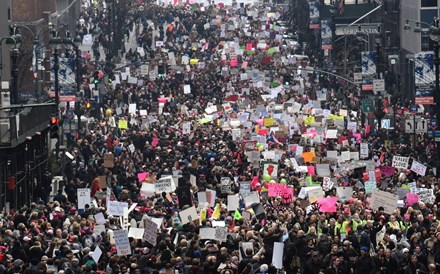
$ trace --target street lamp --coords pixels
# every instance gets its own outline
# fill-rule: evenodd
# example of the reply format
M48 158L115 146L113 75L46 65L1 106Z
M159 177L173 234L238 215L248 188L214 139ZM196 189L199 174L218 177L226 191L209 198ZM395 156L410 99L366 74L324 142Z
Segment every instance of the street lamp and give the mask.
M10 90L11 100L11 104L16 104L18 101L17 81L18 69L17 62L19 53L18 50L19 43L17 40L20 38L17 36L11 35L13 36L0 38L0 84L1 86L2 72L2 68L3 64L2 57L2 49L3 41L4 41L9 45L14 44L14 48L11 52L12 68L11 67L12 85L12 89Z
M432 25L429 30L429 35L430 39L434 42L434 55L435 77L435 88L434 95L435 99L436 121L437 121L436 125L438 126L440 121L440 85L439 81L440 65L439 50L440 32L439 23L439 19L435 18ZM437 149L436 154L436 161L437 159L436 168L436 175L438 179L440 176L440 140L437 140L434 135Z
M60 101L59 92L59 54L58 50L61 45L67 46L67 47L72 45L73 41L70 36L70 32L66 30L63 38L61 38L59 34L59 30L52 30L52 36L49 41L49 45L53 45L54 49L53 55L54 59L54 78L55 100L55 114L58 119L59 117L59 105ZM56 153L57 157L59 156L60 144L61 141L60 134L58 134L58 139L56 145Z

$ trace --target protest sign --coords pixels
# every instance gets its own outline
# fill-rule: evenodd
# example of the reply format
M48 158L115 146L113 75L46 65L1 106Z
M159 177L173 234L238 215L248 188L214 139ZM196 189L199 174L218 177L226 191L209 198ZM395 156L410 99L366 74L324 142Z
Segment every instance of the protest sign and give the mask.
M224 193L229 194L227 193L231 192L231 181L229 177L223 177L219 180L221 180L221 193L226 194Z
M239 196L237 195L228 195L227 206L228 211L234 211L239 208Z
M346 201L350 198L352 197L353 192L353 188L351 187L337 187L336 189L337 193L337 197L342 201Z
M435 201L435 196L433 192L433 189L422 188L418 188L417 194L419 199L419 201L423 202L427 204L433 204Z
M409 160L409 157L395 156L393 156L392 165L394 167L397 169L407 169L408 164Z
M150 219L150 218L147 218L143 219L144 230L143 239L154 246L156 245L157 237L157 231L158 227L157 223Z
M96 247L93 252L92 257L93 260L98 264L100 258L102 254L102 250L100 249L99 245L96 245Z
M128 237L128 232L125 230L115 230L113 233L114 238L118 256L123 256L130 255L131 253L131 249Z
M104 161L103 166L106 168L113 168L114 166L114 155L111 153L105 153L104 156Z
M319 206L319 210L320 212L329 213L333 213L337 212L337 202L338 198L336 197L329 197L325 198L319 198L317 202Z
M144 229L140 228L130 227L129 230L128 235L129 239L130 237L136 239L143 239L144 233Z
M167 193L172 192L176 189L172 176L167 176L159 179L155 184L156 193L160 193L165 192Z
M268 196L271 197L275 197L283 195L284 191L284 189L287 187L285 186L287 185L283 184L272 183L268 185Z
M278 169L278 165L277 163L269 162L264 162L263 167L263 175L268 175L272 178L276 178L277 177Z
M239 192L240 194L249 193L251 190L250 182L248 181L244 182L240 182L240 188Z
M259 195L257 191L253 191L249 193L244 198L244 200L246 207L251 206L256 203L258 203L260 202Z
M275 268L280 269L283 267L284 245L284 243L280 242L275 242L274 244L274 248L272 258L272 263Z
M109 215L118 216L124 216L124 208L127 208L128 210L128 203L124 202L112 201L108 201L108 205L107 212Z
M367 159L369 155L368 143L361 143L360 146L360 158L363 159Z
M406 196L406 206L412 206L414 204L418 203L419 199L418 195L416 194L411 193L407 193Z
M91 206L91 196L90 198L91 190L88 188L78 188L77 191L78 209L80 210L84 210L86 207L86 205Z
M193 206L189 208L179 212L179 214L182 224L185 224L199 219L196 208Z
M384 212L388 214L393 214L394 210L396 209L399 198L397 195L387 192L376 189L373 189L372 194L370 200L370 208L376 210L380 207L384 207Z
M424 165L420 163L413 159L412 163L411 170L412 171L416 173L421 176L425 176L426 171L427 167Z
M377 187L377 185L375 181L367 181L364 183L365 191L368 194L372 193L373 189L376 189Z

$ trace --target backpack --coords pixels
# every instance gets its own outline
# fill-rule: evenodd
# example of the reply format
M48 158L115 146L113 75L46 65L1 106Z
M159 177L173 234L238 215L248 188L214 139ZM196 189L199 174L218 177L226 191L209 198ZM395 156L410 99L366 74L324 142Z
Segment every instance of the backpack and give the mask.
M319 241L317 247L320 254L324 255L330 253L331 249L332 242L331 241L327 235L321 235L319 239Z

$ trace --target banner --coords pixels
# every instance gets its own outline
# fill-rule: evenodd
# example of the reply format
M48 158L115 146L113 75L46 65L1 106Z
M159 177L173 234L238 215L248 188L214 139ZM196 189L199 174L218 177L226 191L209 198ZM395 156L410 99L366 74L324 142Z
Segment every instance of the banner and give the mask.
M368 75L372 74L375 75L376 73L376 66L377 56L375 51L363 51L365 52L361 52L362 73L364 75Z
M361 53L362 77L362 90L368 91L373 90L373 79L375 78L376 72L376 68L377 56L375 51L366 51Z
M76 90L76 63L75 58L72 58L58 57L59 69L58 73L59 85L59 89L60 91L68 88L72 88L72 90ZM55 82L55 77L54 68L53 70L55 63L54 58L51 58L51 74L50 74L52 86Z
M333 22L330 20L321 20L321 49L324 50L328 49L332 49L332 30Z
M320 20L319 2L315 0L310 0L309 5L309 13L310 19L309 28L312 29L319 29L320 27L320 23L319 18Z
M415 85L418 86L424 86L432 84L435 80L435 74L433 65L434 63L434 56L433 52L429 51L430 52L420 52L415 54L414 56L415 62L414 60L415 78Z

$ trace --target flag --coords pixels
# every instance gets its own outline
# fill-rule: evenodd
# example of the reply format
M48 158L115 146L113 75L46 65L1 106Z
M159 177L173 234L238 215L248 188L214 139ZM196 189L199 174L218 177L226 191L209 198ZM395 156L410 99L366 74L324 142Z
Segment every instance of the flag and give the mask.
M239 209L236 209L234 213L234 220L238 220L242 219L241 213L237 210Z
M202 209L200 213L200 224L202 224L203 220L204 220L206 219L207 211L206 209Z
M250 184L251 188L251 189L255 189L256 185L259 183L258 176L254 176Z
M216 205L213 213L212 216L213 219L219 219L220 215L220 205L218 202Z
M275 132L271 131L268 138L267 137L267 141L268 143L277 144L281 144L276 138L274 133Z

